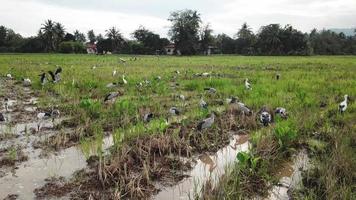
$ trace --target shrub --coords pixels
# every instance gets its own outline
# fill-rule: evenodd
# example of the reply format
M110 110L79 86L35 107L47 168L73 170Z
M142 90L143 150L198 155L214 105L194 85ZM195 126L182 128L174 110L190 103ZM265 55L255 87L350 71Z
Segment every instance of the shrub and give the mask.
M59 52L62 53L85 53L85 48L83 44L79 42L65 41L67 42L64 42L60 43L59 48Z
M276 124L276 126L274 129L274 134L280 146L280 148L284 149L288 147L290 143L294 142L297 136L297 132L294 123L290 120L286 120L288 121L282 121Z

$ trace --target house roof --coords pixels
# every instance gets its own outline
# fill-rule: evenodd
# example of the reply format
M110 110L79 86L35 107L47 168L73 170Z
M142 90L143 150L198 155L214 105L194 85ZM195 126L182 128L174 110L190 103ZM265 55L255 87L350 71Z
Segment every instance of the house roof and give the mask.
M173 44L170 44L164 47L167 48L175 48L175 44L171 43Z

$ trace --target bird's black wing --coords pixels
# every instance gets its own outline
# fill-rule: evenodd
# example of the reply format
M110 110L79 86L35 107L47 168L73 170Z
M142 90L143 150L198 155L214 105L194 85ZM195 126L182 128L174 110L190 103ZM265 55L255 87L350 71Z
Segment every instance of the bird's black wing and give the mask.
M60 67L58 67L55 72L55 74L58 74L62 72L62 68Z
M5 121L5 118L3 114L1 112L0 114L0 121Z
M48 72L50 75L53 81L55 81L55 76L53 72L52 71L48 71Z
M104 101L108 101L110 96L111 96L110 92L109 94L107 94L104 100Z
M199 124L197 126L197 130L201 131L202 129L202 125L203 125L205 121L203 121L199 122Z

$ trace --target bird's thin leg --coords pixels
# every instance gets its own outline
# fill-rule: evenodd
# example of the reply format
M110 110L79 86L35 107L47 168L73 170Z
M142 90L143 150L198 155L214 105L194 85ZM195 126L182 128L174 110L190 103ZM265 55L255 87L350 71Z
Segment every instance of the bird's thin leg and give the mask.
M40 132L40 128L41 122L40 120L37 125L37 129L38 127L37 131Z

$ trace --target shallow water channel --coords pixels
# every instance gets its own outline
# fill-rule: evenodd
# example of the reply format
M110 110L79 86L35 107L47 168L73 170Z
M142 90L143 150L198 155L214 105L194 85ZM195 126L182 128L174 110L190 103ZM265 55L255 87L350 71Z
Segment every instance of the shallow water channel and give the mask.
M229 144L212 155L204 154L198 157L197 162L193 169L188 173L189 177L184 179L176 185L169 187L161 187L161 191L155 196L153 198L157 200L164 200L168 199L173 200L194 199L195 195L200 195L200 192L204 184L209 181L214 185L218 183L219 178L224 174L226 169L236 160L237 153L243 151L247 151L249 147L248 135L234 135Z

